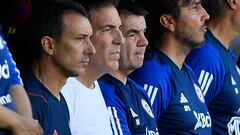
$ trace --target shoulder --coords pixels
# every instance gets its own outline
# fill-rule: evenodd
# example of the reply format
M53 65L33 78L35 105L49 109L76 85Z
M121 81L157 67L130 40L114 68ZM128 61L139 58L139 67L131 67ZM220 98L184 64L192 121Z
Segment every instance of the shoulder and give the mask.
M213 46L211 42L209 41L205 41L205 42L201 48L197 48L192 50L188 55L186 59L186 62L190 65L199 63L200 64L209 65L209 64L213 66L214 65L218 64L222 61L221 60L218 50L214 47Z
M135 71L140 70L144 73L146 72L157 73L162 74L160 73L165 72L169 73L171 68L166 64L165 63L163 59L161 57L162 53L157 50L152 50L148 52L147 52L145 57L143 66Z
M33 108L40 107L41 107L48 104L48 98L44 92L45 90L43 86L35 77L36 76L34 76L30 74L26 74L23 78L24 87L27 93Z
M223 74L225 73L225 69L224 64L222 61L219 51L214 47L210 41L206 41L205 45L201 48L199 48L192 50L186 59L186 64L188 64L193 70L197 77L198 77L202 74L207 74L205 73L211 74L215 76L218 75Z
M35 119L39 120L39 121L42 125L44 122L45 117L44 117L48 111L49 102L47 97L46 97L42 94L41 93L41 92L32 91L28 91L27 94L29 98L31 104L33 116Z
M186 59L186 63L192 68L195 70L195 68L197 68L201 67L201 69L206 70L221 70L222 67L223 69L223 64L221 56L222 45L220 41L214 36L210 30L209 29L205 35L205 40L201 47L193 49L188 55Z
M32 105L32 106L36 106L37 108L40 104L47 105L48 103L48 98L44 92L42 91L45 91L42 86L37 84L38 83L34 83L28 82L30 83L25 83L24 86L25 89Z
M157 55L155 51L152 55L150 51L150 55L148 52L149 57L148 55L146 59L144 62L143 66L141 68L137 69L129 75L129 78L133 79L134 81L142 86L146 83L151 85L155 85L159 83L161 83L168 80L168 81L170 80L171 72L171 67L167 64L165 64Z
M118 84L116 84L107 80L106 78L102 77L98 80L98 82L99 86L105 101L107 106L112 106L120 108L124 108L124 106L125 106L123 102L119 96L119 94L118 94L116 89L116 85L120 85Z
M113 95L115 90L115 85L112 81L114 80L110 81L109 80L109 75L106 76L105 74L104 76L100 77L97 81L102 92L102 94L107 95Z
M23 81L24 87L27 93L29 93L42 94L41 90L43 89L41 84L36 78L33 74L26 74L22 77Z

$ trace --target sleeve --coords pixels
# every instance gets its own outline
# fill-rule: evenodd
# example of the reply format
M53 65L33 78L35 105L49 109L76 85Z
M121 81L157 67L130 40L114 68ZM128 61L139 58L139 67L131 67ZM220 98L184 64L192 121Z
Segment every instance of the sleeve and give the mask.
M11 85L20 84L22 84L22 81L20 77L20 73L16 66L16 64L12 58L12 56L10 52L9 51L7 44L3 39L3 37L1 37L2 40L1 41L3 44L4 54L6 58L5 64L9 66L10 77L11 81Z
M105 101L110 118L110 122L113 135L131 135L130 128L129 130L128 124L126 111L126 107L124 103L122 101L116 94L114 85L109 85L108 82L107 84L103 78L101 78L98 80L99 86L100 88Z
M130 130L128 126L128 124L126 114L126 109L124 104L116 95L112 95L110 99L109 97L106 101L107 108L109 113L111 125L112 131L114 135L131 135Z
M122 134L125 135L131 135L130 130L129 131L126 115L124 110L123 112L123 109L113 105L109 106L107 106L107 107L110 117L111 126L113 134L116 135Z
M225 72L223 62L222 64L221 59L218 52L213 48L210 47L209 43L207 43L201 48L194 49L187 57L186 62L190 67L191 67L194 72L202 90L204 95L206 104L209 104L213 97L215 97L219 92L224 79L224 76Z
M168 66L159 65L155 63L145 63L142 68L135 70L129 77L137 83L144 88L150 100L150 101L154 115L157 120L158 121L163 113L167 108L168 105L170 101L171 95L170 76L170 68L166 67Z

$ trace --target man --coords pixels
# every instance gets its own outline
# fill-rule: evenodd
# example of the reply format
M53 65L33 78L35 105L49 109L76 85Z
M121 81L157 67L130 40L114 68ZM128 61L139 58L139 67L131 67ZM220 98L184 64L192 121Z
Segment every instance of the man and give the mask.
M132 2L122 2L118 8L122 24L121 30L125 39L125 44L121 47L119 63L119 69L101 77L98 81L108 109L110 115L111 120L111 124L112 130L115 135L121 134L126 135L149 134L154 135L158 135L158 133L156 121L151 110L150 103L148 100L148 96L142 88L130 79L126 77L133 71L133 70L142 66L144 57L144 53L148 42L144 35L146 28L145 15L146 17L147 13L141 6L136 3Z
M157 120L159 132L161 134L175 135L176 134L186 134L211 135L211 119L197 81L192 71L184 62L185 59L190 50L200 45L204 40L204 34L206 30L205 21L209 19L209 16L203 8L199 0L161 0L160 3L152 7L155 11L152 17L155 17L152 19L154 26L150 25L150 32L153 30L161 32L158 36L152 50L147 53L144 62L143 67L132 74L132 78L138 82L147 92L151 102L155 116ZM155 23L160 21L160 24Z
M43 128L45 135L71 135L69 124L69 114L66 102L60 91L62 87L65 83L68 77L80 75L84 74L86 66L88 65L89 60L89 56L95 53L95 50L90 40L90 36L92 35L92 29L85 9L80 5L75 2L69 1L58 2L56 1L51 1L42 6L45 8L38 9L33 15L30 27L31 28L33 44L30 45L36 49L32 49L35 55L31 71L24 78L24 85L30 98L33 110L33 117L38 120Z
M236 64L236 60L230 48L229 50L229 45L232 39L233 39L239 34L240 30L240 0L204 0L203 3L211 18L208 23L208 29L205 38L206 40L203 47L192 51L189 55L187 59L187 63L191 66L194 71L203 91L204 96L212 119L213 125L213 134L230 135L240 135L240 129L239 127L240 119L240 71Z
M120 48L121 44L124 42L122 34L120 30L121 21L117 11L114 5L115 5L114 1L106 0L86 0L84 5L87 7L90 15L90 22L93 29L93 33L91 37L91 40L96 50L96 55L91 56L89 64L86 70L85 75L74 78L69 78L67 82L62 91L68 105L70 113L70 127L73 135L86 135L90 134L105 135L112 135L110 124L110 120L104 100L98 84L97 79L104 74L118 69L118 63Z
M0 72L0 113L1 111L0 120L0 134L3 135L10 135L10 132L15 135L39 135L43 134L42 130L38 122L32 118L32 112L30 103L26 93L22 85L22 79L21 81L20 75L15 63L12 58L7 45L5 41L4 40L2 30L0 25Z

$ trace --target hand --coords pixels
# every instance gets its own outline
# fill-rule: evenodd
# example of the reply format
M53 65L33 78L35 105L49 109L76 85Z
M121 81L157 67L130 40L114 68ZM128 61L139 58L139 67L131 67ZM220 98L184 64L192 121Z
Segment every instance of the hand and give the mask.
M12 131L13 135L43 135L43 131L40 125L37 120L32 119L32 118L21 116L20 115L18 120L17 120L16 124L12 129Z

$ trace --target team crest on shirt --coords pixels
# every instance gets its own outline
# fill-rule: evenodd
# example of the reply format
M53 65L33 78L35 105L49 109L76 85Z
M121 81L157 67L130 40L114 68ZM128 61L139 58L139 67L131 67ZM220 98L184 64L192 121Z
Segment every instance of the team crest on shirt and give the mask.
M2 37L1 35L0 37L0 47L1 51L4 47L4 46L6 43Z
M204 97L202 93L202 91L199 86L194 83L194 87L197 95L199 99L202 103L205 103Z
M154 118L154 116L150 107L148 103L143 99L141 99L141 102L144 109L147 113L147 115L148 113L150 117Z

